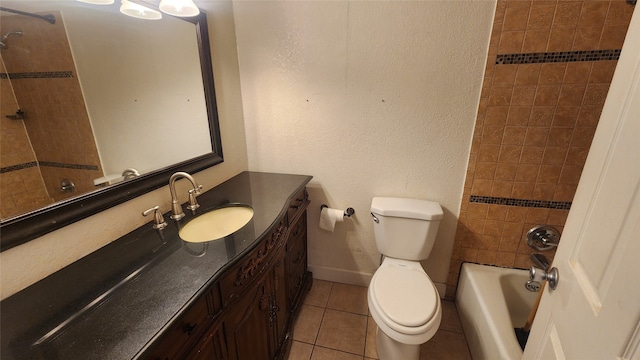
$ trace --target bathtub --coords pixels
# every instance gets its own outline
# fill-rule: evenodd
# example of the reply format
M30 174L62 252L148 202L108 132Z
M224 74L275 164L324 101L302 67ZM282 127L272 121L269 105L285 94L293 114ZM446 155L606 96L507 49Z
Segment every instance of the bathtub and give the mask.
M523 353L515 335L514 328L521 328L526 321L537 297L537 292L530 292L524 286L528 278L528 271L466 263L462 265L456 296L456 303L462 325L473 360L492 359L520 359Z

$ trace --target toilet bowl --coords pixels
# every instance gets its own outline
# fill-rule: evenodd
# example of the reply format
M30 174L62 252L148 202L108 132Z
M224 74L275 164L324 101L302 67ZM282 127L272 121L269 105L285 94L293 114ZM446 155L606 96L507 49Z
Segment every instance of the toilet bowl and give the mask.
M443 215L442 209L438 203L424 200L399 198L377 197L372 200L371 213L374 224L374 232L377 248L385 257L378 270L374 273L368 289L368 303L371 314L378 328L376 337L378 357L382 360L418 360L420 356L420 345L432 338L438 330L442 315L440 299L437 289L418 261L427 259L435 242L438 227Z
M442 313L439 295L432 281L424 271L419 262L390 258L386 258L372 278L368 291L368 303L371 314L378 327L377 340L378 355L381 360L392 359L401 359L406 360L419 358L419 346L433 337L440 325Z

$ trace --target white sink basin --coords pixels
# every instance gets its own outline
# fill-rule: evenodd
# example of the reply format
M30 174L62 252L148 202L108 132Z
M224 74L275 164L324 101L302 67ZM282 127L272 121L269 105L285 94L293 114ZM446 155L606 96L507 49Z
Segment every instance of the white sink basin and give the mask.
M223 238L239 230L251 220L254 213L252 208L242 205L237 206L230 206L213 210L205 213L194 218L185 224L179 231L179 237L184 241L197 243L215 240Z

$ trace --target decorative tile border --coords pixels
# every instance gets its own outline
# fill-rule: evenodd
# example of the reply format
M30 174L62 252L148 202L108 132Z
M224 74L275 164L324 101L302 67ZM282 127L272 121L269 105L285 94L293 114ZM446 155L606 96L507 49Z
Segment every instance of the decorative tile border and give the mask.
M72 164L42 161L36 162L35 161L26 163L9 166L0 168L0 173L5 173L24 169L37 166L54 167L59 168L63 168L83 170L99 170L98 166L94 165Z
M72 164L60 163L56 162L40 161L38 162L40 166L50 167L65 168L73 169L86 170L98 170L98 166L94 165Z
M11 80L20 79L28 79L51 78L73 78L74 76L72 71L55 71L51 72L34 72L12 73L0 73L0 78L5 79L13 79Z
M524 64L547 63L570 62L600 61L611 60L618 60L620 55L621 49L615 49L613 50L600 50L578 51L555 52L545 53L504 54L497 55L496 64Z
M549 201L541 200L518 199L512 198L504 198L484 196L479 196L471 195L470 202L475 203L493 204L511 206L535 208L543 208L554 209L569 210L572 203L570 202Z
M0 173L4 173L14 171L20 170L28 168L38 166L37 162L33 161L33 162L24 163L0 168Z

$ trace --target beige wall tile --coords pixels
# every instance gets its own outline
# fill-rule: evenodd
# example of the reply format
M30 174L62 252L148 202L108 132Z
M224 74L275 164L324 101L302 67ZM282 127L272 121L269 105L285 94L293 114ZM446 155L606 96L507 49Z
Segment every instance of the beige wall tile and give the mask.
M514 53L518 53L521 51L524 39L524 31L506 31L501 34L500 38L500 42L498 46L498 53L503 54Z
M543 30L527 30L525 33L525 37L523 43L522 52L527 53L536 53L543 52L546 50L550 36L550 30L547 29Z
M532 107L528 106L513 106L504 114L508 114L506 120L506 124L512 126L520 126L527 125L529 121L531 115Z
M583 2L579 20L577 24L578 27L588 27L597 26L602 27L605 21L609 7L609 1L599 1L591 0L589 1L585 1Z
M527 26L528 29L550 29L553 22L555 11L555 5L541 5L534 2L531 8Z
M522 65L517 65L517 70L515 82L516 85L537 85L539 80L540 72L541 68L541 64L526 64Z
M539 80L539 84L545 85L552 84L560 84L563 82L564 76L566 70L567 64L559 63L546 63L541 65L541 71Z
M553 28L575 28L578 23L580 16L582 8L581 2L562 2L557 5L554 18L552 25Z
M512 7L506 9L503 24L502 30L505 31L524 30L527 28L527 24L529 15L529 7Z

